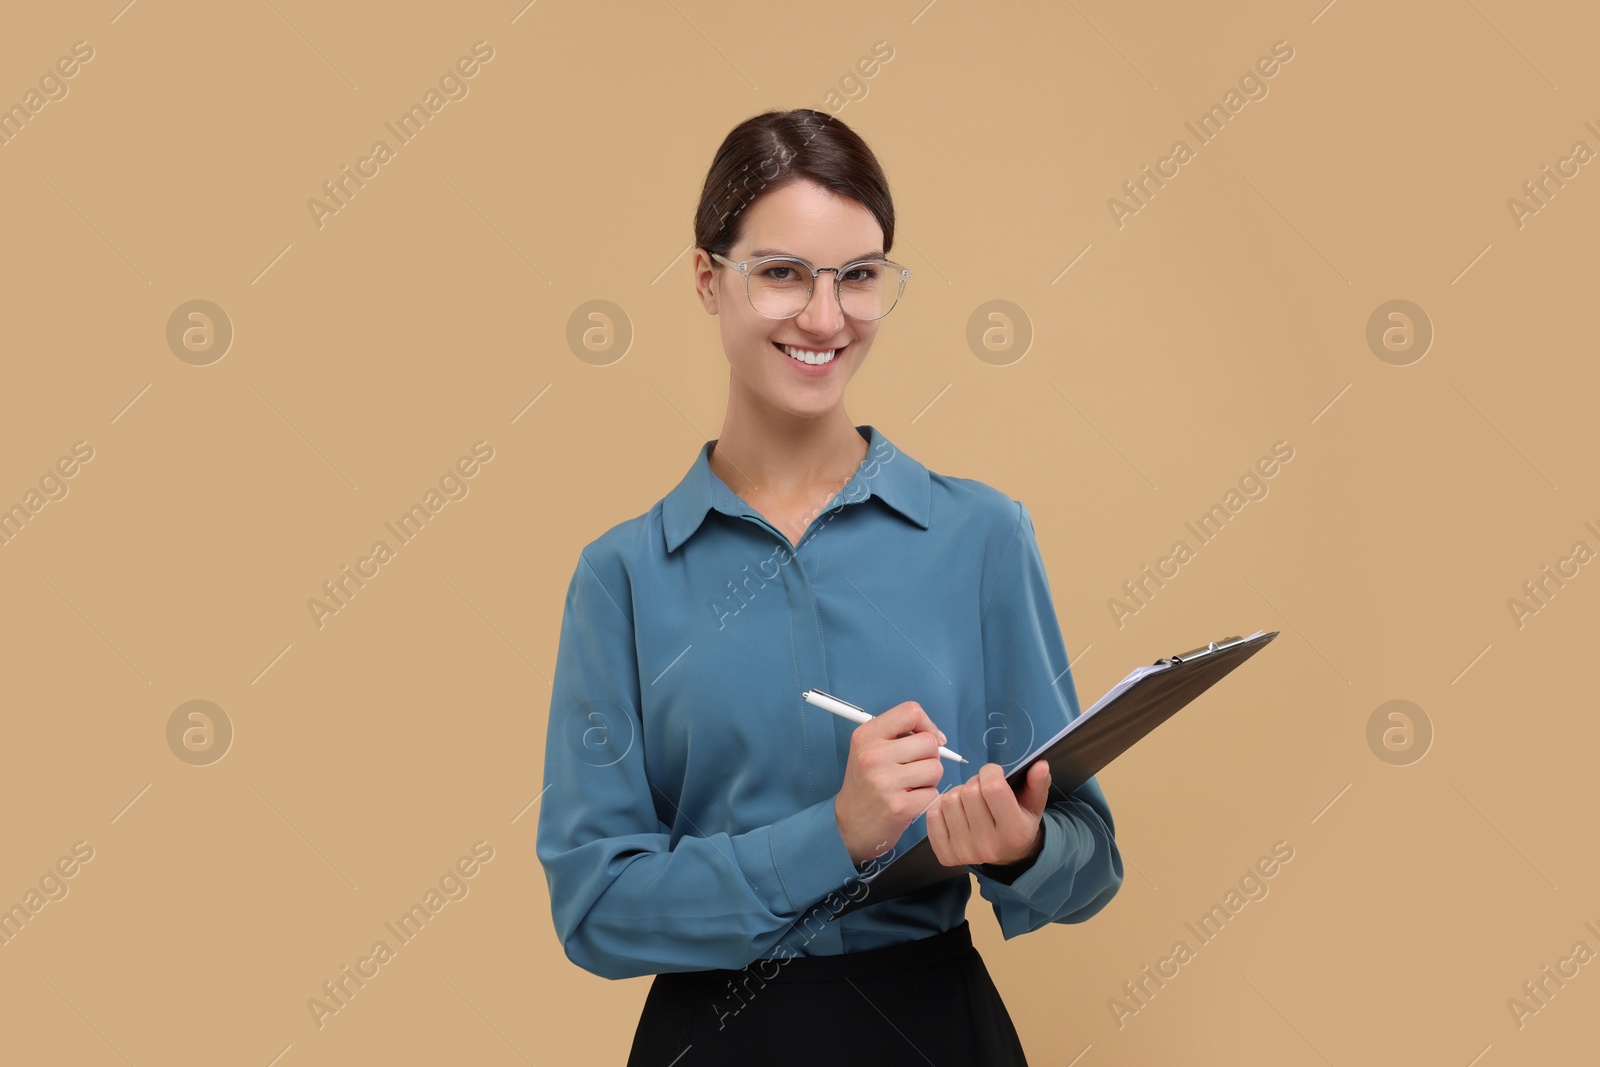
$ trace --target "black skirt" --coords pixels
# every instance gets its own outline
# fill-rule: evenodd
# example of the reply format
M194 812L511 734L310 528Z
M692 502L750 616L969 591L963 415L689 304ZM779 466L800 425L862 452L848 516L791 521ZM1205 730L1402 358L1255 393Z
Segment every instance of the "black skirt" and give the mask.
M1011 1018L971 938L970 925L965 921L948 932L883 948L840 955L759 960L744 969L663 973L653 979L634 1038L627 1067L711 1067L715 1065L836 1065L866 1061L882 1067L1026 1067L1026 1058Z

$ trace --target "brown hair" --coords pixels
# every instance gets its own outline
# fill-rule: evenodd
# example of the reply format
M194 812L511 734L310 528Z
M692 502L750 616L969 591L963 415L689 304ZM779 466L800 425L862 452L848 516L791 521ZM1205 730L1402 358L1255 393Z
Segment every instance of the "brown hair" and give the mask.
M883 254L890 253L894 235L894 211L888 183L873 152L853 130L834 117L812 109L769 110L747 119L731 129L716 153L705 180L694 220L695 246L725 256L740 237L743 213L761 194L804 179L861 204L874 215L883 232Z

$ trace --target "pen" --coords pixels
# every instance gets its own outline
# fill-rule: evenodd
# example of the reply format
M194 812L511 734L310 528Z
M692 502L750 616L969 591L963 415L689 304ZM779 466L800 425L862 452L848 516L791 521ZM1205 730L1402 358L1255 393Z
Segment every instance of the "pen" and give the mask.
M817 689L813 688L802 692L801 696L805 701L855 723L866 723L875 717L856 706ZM939 756L963 763L969 763L966 759L947 747L941 746L938 750Z

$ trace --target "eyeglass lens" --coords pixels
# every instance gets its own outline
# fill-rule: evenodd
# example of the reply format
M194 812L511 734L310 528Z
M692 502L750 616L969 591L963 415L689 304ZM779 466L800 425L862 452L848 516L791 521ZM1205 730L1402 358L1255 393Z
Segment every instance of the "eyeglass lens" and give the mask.
M797 260L771 260L753 269L747 274L747 289L752 306L761 314L774 318L788 318L799 314L807 304L815 276L805 264ZM864 320L880 319L895 306L901 292L902 278L899 271L884 263L865 262L857 264L838 274L828 273L827 278L838 277L837 288L842 309L849 317Z

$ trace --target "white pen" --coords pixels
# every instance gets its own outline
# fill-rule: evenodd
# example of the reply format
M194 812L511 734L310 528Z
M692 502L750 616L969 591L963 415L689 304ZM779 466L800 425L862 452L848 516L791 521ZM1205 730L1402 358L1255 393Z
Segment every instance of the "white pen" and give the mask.
M820 690L813 688L802 692L801 696L805 701L855 723L865 723L872 720L874 716L860 708ZM947 747L941 746L938 750L939 756L963 763L969 763L966 759Z

